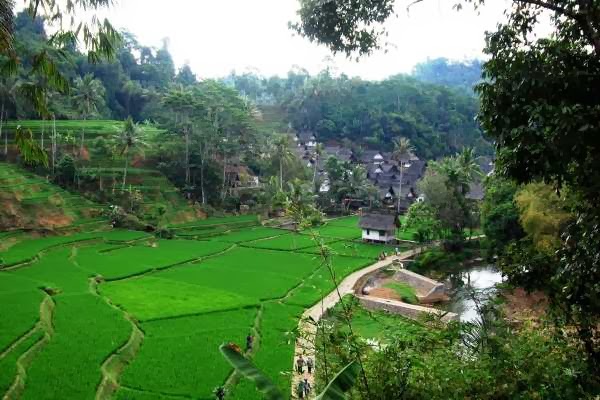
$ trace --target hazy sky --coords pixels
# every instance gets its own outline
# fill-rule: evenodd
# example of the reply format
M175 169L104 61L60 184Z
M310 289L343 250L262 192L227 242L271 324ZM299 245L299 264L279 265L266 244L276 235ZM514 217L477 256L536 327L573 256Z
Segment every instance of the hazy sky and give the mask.
M198 77L217 77L226 75L232 70L242 72L248 69L258 69L263 75L284 74L295 64L316 73L326 65L325 59L332 54L327 49L296 36L288 28L288 21L295 20L299 0L116 0L116 6L107 14L115 27L127 29L135 35L142 44L159 47L166 36L170 39L170 50L178 67L187 61ZM390 32L389 41L396 45L386 53L381 51L358 62L349 60L340 55L333 59L338 71L353 76L357 75L370 79L381 79L398 72L410 72L415 64L428 58L443 57L458 59L481 57L485 31L494 29L497 23L503 19L504 0L491 1L479 14L467 7L459 13L451 9L452 0L430 0L412 7L408 14L406 8L407 0L397 0L399 17L391 19L387 25Z

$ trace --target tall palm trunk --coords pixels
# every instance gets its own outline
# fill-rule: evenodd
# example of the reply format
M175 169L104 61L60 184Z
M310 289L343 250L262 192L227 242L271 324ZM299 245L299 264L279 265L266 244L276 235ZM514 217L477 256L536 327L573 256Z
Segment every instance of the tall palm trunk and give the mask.
M81 140L80 149L80 157L82 156L84 147L85 137L85 129L87 118L87 114L85 114L84 117L84 122L82 130ZM88 105L88 110L89 108L89 103Z
M225 152L223 152L223 176L222 195L222 200L225 200L226 194L226 188L227 182L226 175L227 157Z
M55 172L56 158L57 152L57 148L56 127L56 123L55 114L52 115L53 121L53 128L51 140L51 145L52 167L52 173L54 176Z
M187 127L185 129L184 127L185 145L185 179L186 185L189 185L190 179L190 167L189 160L190 156L189 147L190 143L189 136L189 131Z
M281 157L279 161L280 167L280 191L283 191L283 160Z
M400 163L400 181L398 197L397 204L397 213L400 214L400 208L402 192L403 176L403 164L401 160Z
M204 161L205 154L201 153L201 157L200 176L200 183L201 191L202 205L206 204L205 190L204 187L204 169L205 159Z
M0 117L0 140L2 136L3 123L4 121L4 107L5 109L4 101L3 101L1 106ZM7 142L8 132L6 132L5 142L4 155L7 156Z
M125 161L123 177L122 188L124 191L126 184L127 173L128 167L128 154L129 153L125 152Z
M41 138L41 145L42 151L44 148L44 144L45 126L45 116L42 120Z

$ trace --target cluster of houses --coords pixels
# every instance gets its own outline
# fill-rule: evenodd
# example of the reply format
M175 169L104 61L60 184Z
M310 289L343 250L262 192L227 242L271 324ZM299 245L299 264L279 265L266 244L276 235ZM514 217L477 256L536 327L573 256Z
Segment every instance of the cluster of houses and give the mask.
M406 210L414 201L423 201L423 196L418 192L417 183L423 176L428 163L413 154L400 162L393 160L391 152L372 150L363 150L357 153L350 149L335 145L325 144L322 149L322 153L318 158L315 152L318 142L316 137L311 133L304 132L296 135L294 139L296 146L296 152L299 158L303 160L308 168L315 168L315 163L322 180L321 192L328 192L330 187L324 166L327 159L333 156L344 162L363 165L367 171L367 177L378 190L379 198L384 204L395 205L399 201L401 210ZM473 183L468 197L475 200L481 200L483 196L483 189L481 183ZM489 174L493 168L492 159L483 157L480 160L480 166L485 175Z
M369 180L378 191L379 200L384 204L396 207L399 201L401 211L406 210L412 203L423 200L423 196L419 193L417 184L424 175L428 163L413 154L400 162L393 159L391 152L372 150L365 150L355 151L337 144L324 144L321 148L321 154L317 157L316 150L318 143L316 136L309 132L301 132L294 136L294 150L300 160L305 163L307 167L312 169L316 167L322 183L320 189L321 194L330 191L330 186L325 168L325 164L328 158L332 156L343 162L364 166ZM237 159L232 158L225 172L227 181L232 189L253 188L260 188L259 178L246 166ZM475 200L481 200L484 194L482 184L479 182L472 184L468 197ZM493 165L491 158L481 157L479 162L482 170L486 175L492 171Z

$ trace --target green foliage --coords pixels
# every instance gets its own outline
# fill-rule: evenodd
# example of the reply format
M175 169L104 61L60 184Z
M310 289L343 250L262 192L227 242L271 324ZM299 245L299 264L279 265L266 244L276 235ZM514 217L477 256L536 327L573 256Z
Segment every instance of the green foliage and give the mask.
M501 252L505 246L512 241L521 239L524 235L523 229L519 221L520 215L515 201L515 197L517 193L517 187L515 183L505 180L494 175L486 179L485 184L485 195L481 210L482 227L488 241L489 239L492 252Z
M375 22L381 23L394 13L394 0L376 1L368 0L364 1L356 0L349 2L338 0L323 2L308 0L301 2L301 8L299 12L301 22L290 26L291 28L311 41L315 41L319 43L325 43L334 53L341 52L349 56L356 51L361 55L368 54L379 47L379 42L386 32L381 26L377 28L373 26Z
M240 374L254 383L259 391L263 393L268 400L284 400L283 394L280 391L263 372L253 365L254 364L241 354L239 349L236 345L231 343L232 344L224 344L220 346L220 350L223 356L232 367Z
M30 130L26 131L18 127L15 134L15 142L18 149L26 164L31 165L41 165L48 168L48 155L40 145L34 140Z
M600 314L600 301L598 297L600 281L600 260L598 256L598 243L600 243L600 218L596 215L588 215L584 214L579 216L577 222L570 226L564 237L564 244L558 255L561 261L557 273L553 276L554 284L562 289L557 294L559 307L563 311L567 323L574 323L578 330L578 336L587 352L588 362L592 371L598 371L600 367L600 353L598 321Z
M460 325L441 325L431 322L416 322L381 312L371 313L361 308L353 308L351 313L354 331L354 335L350 335L347 328L335 311L320 327L317 345L319 352L318 376L321 383L325 380L325 369L334 370L350 356L350 341L362 344L361 349L371 392L367 396L358 380L359 389L353 392L352 399L412 399L513 398L521 399L540 398L572 399L593 396L594 391L582 385L590 376L581 357L582 351L562 337L556 337L547 326L524 326L519 331L508 325L501 319L496 321L495 329L484 351L466 354L455 351L458 346L462 346Z
M469 93L473 93L474 87L481 79L483 62L476 59L464 62L452 61L445 58L438 58L419 63L414 67L412 75L418 79L426 82L455 87L463 89Z
M401 299L403 301L410 304L418 304L419 302L415 292L414 288L407 284L399 282L392 282L385 285L386 289L387 288L393 289L396 293Z
M315 398L318 400L343 400L347 398L347 394L354 386L359 374L359 366L357 362L353 361L336 374L334 378L330 381L325 389Z
M437 218L436 211L430 203L420 202L416 202L410 206L403 222L403 228L412 229L416 231L415 238L418 242L426 242L440 236L440 222Z
M264 394L267 399L279 400L284 399L283 395L272 382L271 380L250 361L240 353L239 348L233 343L221 345L220 350L227 361L240 373L245 377L254 382L258 390ZM346 399L346 393L353 387L358 375L358 363L352 362L342 369L329 383L323 392L316 396L316 400L341 400Z
M516 203L520 213L520 222L524 230L532 240L537 249L543 252L552 253L560 246L560 237L564 228L572 218L572 214L567 210L568 204L565 199L561 199L551 187L547 185L539 183L530 184L521 189L516 196Z

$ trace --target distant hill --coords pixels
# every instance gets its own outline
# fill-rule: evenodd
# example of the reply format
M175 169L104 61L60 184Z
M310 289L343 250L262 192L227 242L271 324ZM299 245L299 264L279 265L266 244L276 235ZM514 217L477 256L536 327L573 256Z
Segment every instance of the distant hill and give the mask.
M462 89L473 94L473 88L481 79L483 61L477 59L461 62L449 60L445 58L436 58L417 64L413 71L412 76L420 81Z
M475 118L478 111L478 103L469 87L479 75L476 65L460 67L469 71L468 76L451 70L454 66L444 62L446 74L431 72L423 65L416 76L397 75L381 81L369 81L344 75L334 76L327 70L312 76L305 71L291 71L286 78L274 77L267 78L252 74L232 75L225 80L258 105L268 117L271 126L287 129L287 121L296 132L314 134L318 141L324 143L349 143L357 147L376 149L387 148L392 145L394 139L402 136L411 140L420 158L430 159L454 154L464 147L474 147L479 155L492 154L493 148L485 138Z

